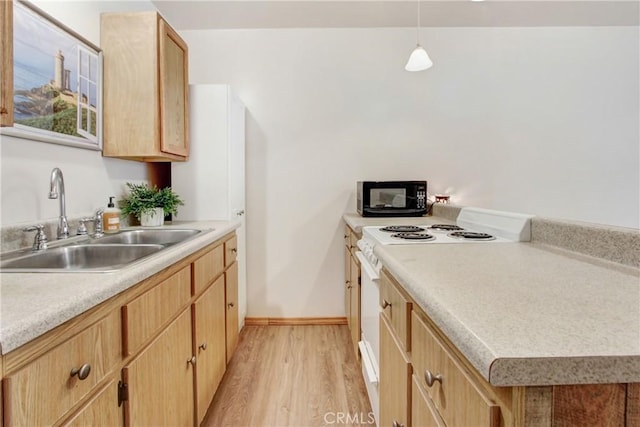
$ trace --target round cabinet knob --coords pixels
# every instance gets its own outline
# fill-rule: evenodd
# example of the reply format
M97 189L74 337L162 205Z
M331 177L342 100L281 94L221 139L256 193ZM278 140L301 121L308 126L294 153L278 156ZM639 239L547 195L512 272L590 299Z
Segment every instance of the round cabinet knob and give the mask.
M425 373L425 380L428 387L432 387L436 381L441 383L442 385L442 378L441 374L433 375L430 370L426 370Z
M392 424L392 427L404 427L404 425L395 420L394 420Z
M90 364L84 364L79 368L73 368L70 373L71 378L72 377L77 375L79 379L80 380L84 380L89 376L91 369L91 368Z
M207 346L207 345L208 344L204 343L200 345L199 348L204 351L205 349L206 351Z
M228 303L228 307L231 308L235 307L234 306L234 304L235 303L232 302Z
M386 308L391 306L391 303L386 300L383 300L382 304L382 308L385 309L386 309Z
M231 252L233 253L237 253L237 248L231 248Z
M193 356L191 358L187 360L187 364L190 364L195 366L196 362L196 358L197 357Z

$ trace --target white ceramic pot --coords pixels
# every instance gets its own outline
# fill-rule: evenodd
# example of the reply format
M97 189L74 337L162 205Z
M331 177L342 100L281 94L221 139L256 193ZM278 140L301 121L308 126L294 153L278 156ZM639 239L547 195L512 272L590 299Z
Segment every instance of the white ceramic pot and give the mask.
M164 223L164 212L162 208L156 208L148 212L143 212L141 215L141 219L140 221L142 226L149 227L153 227L162 226Z

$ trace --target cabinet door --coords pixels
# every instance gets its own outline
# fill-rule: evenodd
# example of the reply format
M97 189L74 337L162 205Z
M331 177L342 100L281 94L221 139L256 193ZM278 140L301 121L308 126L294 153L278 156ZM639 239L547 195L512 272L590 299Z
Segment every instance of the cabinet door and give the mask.
M165 21L159 18L159 71L161 117L162 126L161 151L182 156L188 156L188 70L187 66L188 58L188 52L187 45Z
M348 326L351 330L351 317L350 313L351 309L351 291L352 287L351 276L351 270L352 262L351 253L346 246L344 251L345 277L345 315L347 320Z
M351 288L349 318L351 337L354 350L356 357L358 354L358 343L360 340L360 332L361 328L360 323L360 298L361 294L360 275L360 267L355 257L351 256L350 259L350 278Z
M126 409L127 424L133 426L190 426L194 424L192 344L190 309L186 309L145 349L123 369L123 377L128 386L128 398Z
M118 404L118 381L114 379L111 381L78 412L71 418L61 425L65 427L77 427L94 425L116 427L124 425L124 421L122 409Z
M411 364L401 347L403 347L393 334L391 327L385 317L380 315L380 379L379 383L380 397L380 426L391 427L391 426L410 427L410 415L409 411L410 391Z
M226 314L226 361L229 363L238 341L239 326L238 325L238 267L237 263L233 263L227 270L225 273Z
M225 322L225 289L224 276L220 276L196 301L193 307L195 352L197 361L196 370L196 382L197 424L199 425L204 417L225 371L226 365Z
M433 405L430 398L420 385L420 381L414 374L412 377L412 390L411 421L413 426L420 427L446 427L444 422Z

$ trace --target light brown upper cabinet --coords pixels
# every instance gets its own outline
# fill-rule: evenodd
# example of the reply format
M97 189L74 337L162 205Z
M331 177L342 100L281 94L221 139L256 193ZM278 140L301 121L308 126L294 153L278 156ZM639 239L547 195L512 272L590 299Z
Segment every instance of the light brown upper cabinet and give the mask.
M138 12L134 13L110 13L101 15L101 46L104 58L104 111L103 156L116 157L149 162L184 161L189 155L188 136L188 49L186 44L172 28L155 12Z

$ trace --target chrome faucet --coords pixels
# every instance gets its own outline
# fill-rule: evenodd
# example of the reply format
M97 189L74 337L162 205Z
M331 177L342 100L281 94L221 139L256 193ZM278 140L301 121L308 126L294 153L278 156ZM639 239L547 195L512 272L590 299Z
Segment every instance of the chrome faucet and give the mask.
M49 199L59 199L60 213L57 230L57 239L65 239L69 237L69 228L66 216L65 195L64 180L62 172L59 168L56 167L51 171Z

